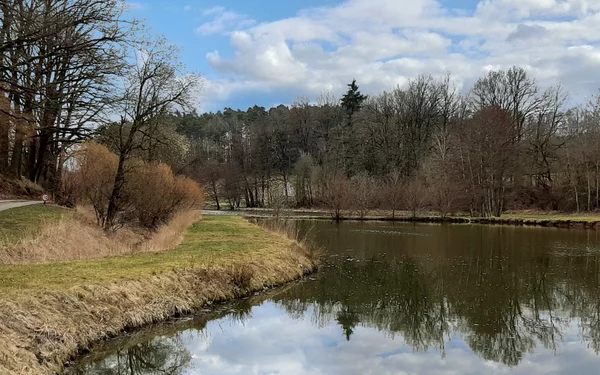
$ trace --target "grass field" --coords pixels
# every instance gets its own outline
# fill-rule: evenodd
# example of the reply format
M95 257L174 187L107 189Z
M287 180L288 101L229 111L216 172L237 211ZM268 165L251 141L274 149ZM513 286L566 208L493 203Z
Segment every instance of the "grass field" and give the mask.
M42 227L45 223L59 220L65 215L69 214L68 210L56 206L44 205L33 205L14 208L0 212L0 248L7 245L13 244L27 237L34 236Z
M202 221L192 225L180 246L173 250L157 253L145 253L81 261L57 262L27 265L0 266L0 296L20 294L29 294L52 290L64 290L77 285L156 275L165 271L180 268L215 265L226 266L255 257L263 258L270 255L273 249L287 248L290 242L287 238L252 224L240 217L230 216L206 216ZM19 217L26 217L37 210L19 210ZM47 216L60 215L60 211L50 210ZM17 221L17 215L13 215L13 220Z
M526 213L507 213L502 215L502 218L511 219L526 219L537 220L560 221L567 221L590 222L600 222L600 215L596 215L590 214L591 215L571 214L557 214L551 213L547 214L541 213L532 214Z

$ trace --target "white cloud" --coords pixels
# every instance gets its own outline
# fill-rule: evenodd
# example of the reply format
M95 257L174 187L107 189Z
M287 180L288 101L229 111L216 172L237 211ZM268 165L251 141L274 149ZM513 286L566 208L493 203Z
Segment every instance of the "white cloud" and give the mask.
M204 10L203 13L205 15L221 14L221 13L225 12L226 9L224 7L220 6L215 6L211 8L209 8Z
M444 8L440 0L348 0L340 5L300 10L295 17L247 26L245 17L220 7L205 11L215 19L199 27L199 34L229 33L233 53L227 56L217 51L207 54L208 61L219 74L218 85L223 100L236 95L252 93L256 86L264 90L280 90L313 96L328 88L334 88L339 95L351 79L356 78L365 92L374 93L402 84L419 74L445 75L449 71L459 83L468 86L490 67L507 68L516 65L524 67L545 87L560 82L579 100L595 92L600 85L600 77L596 73L600 67L600 0L481 0L474 10Z
M217 34L231 29L244 28L249 27L255 24L255 21L244 15L229 11L220 6L218 6L204 10L203 13L206 16L213 16L214 19L199 26L196 30L197 33L204 36L208 35Z
M578 337L580 320L574 319L567 321L562 329L564 335L556 353L537 342L531 353L525 353L519 365L514 367L483 358L472 351L466 342L467 336L455 335L445 340L445 357L435 347L423 352L415 352L404 341L400 333L393 337L387 333L363 326L356 327L350 341L346 341L341 328L335 321L329 321L317 326L310 318L312 311L308 311L302 319L293 319L272 303L268 302L252 309L252 319L241 324L227 318L209 322L203 334L191 336L186 340L186 346L193 356L193 367L186 371L187 375L206 374L220 374L224 375L245 374L327 375L334 374L356 375L360 374L399 375L409 374L464 375L486 374L543 375L569 373L586 375L595 374L600 363L600 358Z

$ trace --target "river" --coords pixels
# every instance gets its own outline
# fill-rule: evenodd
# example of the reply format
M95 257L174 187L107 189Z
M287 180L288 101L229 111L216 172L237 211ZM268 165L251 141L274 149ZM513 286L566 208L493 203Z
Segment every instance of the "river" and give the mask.
M303 221L294 221L312 241L324 248L326 254L321 270L310 278L233 303L212 307L195 315L138 331L98 346L74 364L67 374L137 375L317 374L579 374L597 374L600 363L600 231L508 226L370 223L351 222Z

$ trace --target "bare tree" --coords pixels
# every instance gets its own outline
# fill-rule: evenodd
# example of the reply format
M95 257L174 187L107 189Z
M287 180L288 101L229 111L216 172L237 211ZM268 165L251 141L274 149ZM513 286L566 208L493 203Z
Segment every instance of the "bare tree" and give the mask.
M554 176L557 171L557 163L560 151L566 145L569 138L565 131L565 113L563 108L566 101L566 95L560 85L545 91L536 114L526 125L527 144L526 151L530 161L527 166L527 174L533 178L536 190L541 190L536 199L541 208L558 209L558 203L552 191Z
M359 174L361 175L354 176L351 181L351 185L354 197L352 204L352 208L357 210L361 219L364 219L368 213L369 209L373 207L376 193L374 180L365 174Z
M221 209L220 199L220 191L222 187L223 180L225 173L225 165L224 165L213 160L210 160L205 163L194 173L196 178L205 185L209 189L207 189L215 202L218 211Z
M123 90L114 101L114 110L121 117L117 126L119 130L118 147L119 162L112 193L108 207L105 229L110 229L114 226L120 207L120 203L126 176L126 163L134 150L142 146L136 139L139 134L148 136L148 131L153 125L156 119L178 110L190 109L193 103L192 97L200 82L199 76L185 72L183 65L178 60L178 50L173 46L168 44L164 38L157 38L144 44L142 48L135 50L135 59L123 79Z
M459 152L462 160L463 175L467 180L472 198L473 210L487 216L491 215L500 216L504 209L506 191L508 180L512 173L518 160L517 147L514 143L515 131L509 113L499 107L491 107L478 112L460 128Z
M396 213L400 209L404 208L404 179L399 171L393 171L384 179L384 184L382 188L385 199L383 206L383 208L390 209L392 210L392 219L395 219Z
M0 30L0 78L1 95L9 99L10 107L0 108L7 120L0 131L0 163L15 176L26 174L32 181L42 181L51 187L56 184L62 166L60 157L72 142L79 142L89 134L89 128L97 114L105 103L103 99L109 90L111 77L119 73L122 61L121 46L131 40L133 22L125 21L122 16L124 3L118 0L101 1L95 0L7 0L0 3L2 26ZM9 134L14 134L7 151L5 144L6 128Z
M524 129L526 121L537 112L541 99L536 81L529 77L525 69L518 67L513 67L505 71L490 71L488 75L478 80L475 84L471 91L473 100L474 111L496 106L509 112L511 116L515 130L515 142L522 140L524 136Z
M411 213L413 218L417 217L417 214L425 207L428 198L427 193L426 186L421 176L417 176L405 183L404 188L404 192L403 196L405 205Z
M345 211L352 208L353 196L354 196L352 186L349 180L343 175L337 174L327 178L323 197L324 203L330 210L333 219L337 221L341 220Z

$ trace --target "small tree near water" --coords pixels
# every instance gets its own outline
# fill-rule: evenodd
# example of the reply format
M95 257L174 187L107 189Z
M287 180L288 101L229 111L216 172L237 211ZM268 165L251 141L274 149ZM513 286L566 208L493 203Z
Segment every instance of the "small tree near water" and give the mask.
M329 209L333 218L337 221L342 220L343 212L351 207L354 195L351 183L345 176L337 174L328 178L326 181L325 189L323 198L325 204Z
M411 213L413 218L417 217L417 214L425 207L427 200L427 194L426 187L422 179L418 177L415 177L404 185L404 202L406 206Z

